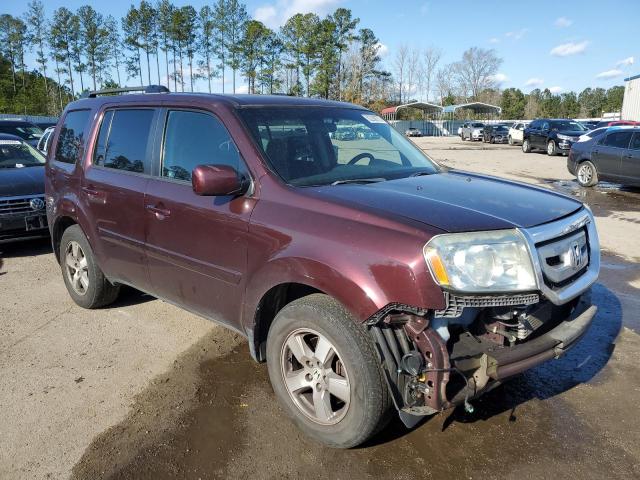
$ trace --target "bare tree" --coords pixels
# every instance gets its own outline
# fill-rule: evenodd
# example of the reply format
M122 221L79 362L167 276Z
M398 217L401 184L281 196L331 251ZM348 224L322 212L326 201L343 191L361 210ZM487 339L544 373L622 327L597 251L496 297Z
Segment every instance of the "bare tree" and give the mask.
M462 60L454 64L454 73L458 84L464 96L468 98L476 99L482 90L496 87L497 83L494 78L503 60L497 56L495 50L472 47L464 52Z
M419 90L421 64L420 59L420 52L416 49L410 49L407 60L407 67L406 96L405 101L409 101L410 99L416 97L409 97L412 95L416 95Z
M435 75L435 91L438 97L440 105L444 105L444 98L451 94L453 89L453 85L452 76L454 68L452 65L448 64L439 69Z
M405 45L401 45L396 52L394 60L394 67L398 89L398 97L399 103L403 103L405 85L406 81L408 59L409 55L409 48Z
M433 86L433 82L437 67L442 56L442 50L436 47L430 46L423 51L423 60L422 64L423 70L421 77L423 82L423 87L426 101L429 102L430 96Z

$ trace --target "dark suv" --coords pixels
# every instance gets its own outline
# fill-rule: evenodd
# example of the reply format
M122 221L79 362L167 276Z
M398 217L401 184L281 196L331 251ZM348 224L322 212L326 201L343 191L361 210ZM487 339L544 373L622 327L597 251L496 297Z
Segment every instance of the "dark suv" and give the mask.
M580 136L588 131L581 123L572 120L564 119L536 119L530 123L528 127L524 130L522 149L523 153L530 153L532 150L537 149L546 151L548 155L552 156L560 154L568 154L573 143L578 141Z
M121 285L129 285L245 334L254 359L266 362L275 394L292 420L309 435L336 448L359 445L382 427L394 408L408 427L431 414L461 403L472 410L469 400L518 373L564 353L587 331L596 310L587 293L599 274L599 244L592 213L578 201L543 189L440 167L375 113L351 104L295 97L157 93L105 96L95 92L68 105L56 129L47 165L46 196L53 246L69 294L77 304L86 308L105 307L116 299ZM373 132L371 138L342 142L332 134L346 127Z
M485 125L483 129L483 142L487 143L507 143L509 134L509 126L504 124L497 124L495 125Z

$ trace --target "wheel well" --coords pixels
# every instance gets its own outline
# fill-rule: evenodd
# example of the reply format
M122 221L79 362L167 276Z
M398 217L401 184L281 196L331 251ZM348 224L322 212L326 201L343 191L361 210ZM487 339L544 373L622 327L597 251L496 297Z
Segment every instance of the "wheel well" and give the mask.
M66 216L58 219L55 224L53 229L52 240L55 256L59 263L60 260L60 245L62 236L65 230L76 223L71 217L66 217Z
M304 284L296 283L288 283L278 285L270 289L262 298L259 303L256 311L253 335L253 339L249 340L253 342L252 349L252 353L257 361L262 362L266 361L266 342L270 326L278 312L285 306L295 300L314 293L325 293L315 288Z

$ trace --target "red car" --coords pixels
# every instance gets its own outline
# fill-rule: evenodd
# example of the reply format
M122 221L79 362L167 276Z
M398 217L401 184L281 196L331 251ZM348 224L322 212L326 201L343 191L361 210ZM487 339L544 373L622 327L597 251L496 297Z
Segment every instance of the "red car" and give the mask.
M617 126L628 125L633 126L640 125L640 122L625 120L619 120L615 121L602 121L597 124L593 129L597 128L611 126Z
M117 298L121 284L134 287L238 331L248 338L251 353L257 361L266 361L275 394L286 412L305 433L333 447L357 446L381 429L395 408L408 427L426 416L461 403L471 412L469 400L522 371L563 354L585 334L596 311L587 293L598 276L600 256L595 224L590 211L574 199L540 188L440 167L375 113L352 104L283 96L235 96L169 93L157 88L141 95L101 96L99 91L68 105L55 132L46 170L46 203L54 250L70 297L83 308L106 307ZM342 142L332 137L344 127L371 133L367 141Z

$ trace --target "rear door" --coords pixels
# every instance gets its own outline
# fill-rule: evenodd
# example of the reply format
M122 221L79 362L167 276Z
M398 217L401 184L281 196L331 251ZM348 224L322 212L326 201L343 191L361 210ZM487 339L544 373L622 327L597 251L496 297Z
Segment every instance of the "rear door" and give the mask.
M628 149L622 153L620 168L620 177L623 178L625 183L631 185L640 185L640 131L636 131L633 136L630 145Z
M599 174L617 181L621 175L621 163L623 154L628 149L633 133L632 131L621 130L617 130L604 135L596 144L593 148L591 158L597 169Z
M538 120L536 120L529 125L527 133L528 135L529 143L531 147L537 147L537 138L539 134L539 130L542 122Z
M154 293L158 296L202 315L235 327L240 317L247 262L247 237L250 216L255 202L250 194L239 196L199 196L192 191L191 174L194 166L208 164L232 165L248 178L248 171L232 138L220 120L212 113L194 110L168 109L162 112L164 127L161 134L160 165L159 174L149 181L145 198L147 234L147 254Z
M98 241L93 243L103 271L112 280L131 285L143 291L151 291L147 269L144 247L145 236L144 223L145 218L144 195L151 173L153 134L159 111L153 108L136 107L109 109L104 112L91 162L87 165L82 183L81 195L93 221L94 234Z

